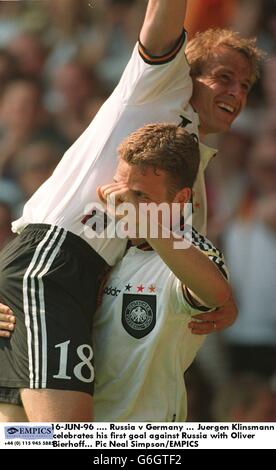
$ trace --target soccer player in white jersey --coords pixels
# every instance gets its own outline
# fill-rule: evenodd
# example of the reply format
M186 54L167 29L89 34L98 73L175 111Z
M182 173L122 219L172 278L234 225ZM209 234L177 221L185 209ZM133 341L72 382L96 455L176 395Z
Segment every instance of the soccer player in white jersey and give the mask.
M100 289L102 300L94 321L94 342L96 379L95 400L95 416L98 421L177 421L186 419L186 393L183 374L191 363L204 339L203 335L194 335L188 327L191 316L200 311L208 311L223 305L231 295L222 255L207 239L193 230L188 244L177 249L173 244L179 242L171 228L172 203L178 204L180 216L185 203L191 199L192 187L199 168L199 149L197 141L184 129L171 124L149 124L131 134L119 147L119 161L113 183L99 187L100 200L105 204L109 196L113 196L117 206L126 200L135 207L137 215L142 202L148 209L153 202L159 210L165 205L169 215L166 238L162 237L164 218L160 220L160 230L156 230L156 238L151 235L152 226L147 227L145 235L148 240L132 237L139 233L140 219L134 215L127 220L132 234L126 254L112 270ZM149 218L149 223L156 223L156 219ZM121 212L127 208L121 206Z
M203 335L194 335L188 327L191 315L219 307L225 303L231 294L222 255L207 239L194 230L192 234L192 246L180 249L175 249L173 230L168 234L168 238L162 238L161 226L156 238L150 235L151 226L146 231L148 244L138 234L140 220L137 216L137 238L130 238L131 245L121 261L116 265L102 287L102 303L96 314L94 326L95 376L96 385L94 399L96 421L186 421L186 393L183 375L191 363L204 339ZM193 186L199 164L199 150L194 138L183 129L170 124L155 124L145 126L129 136L119 148L119 161L113 184L102 186L99 192L104 203L111 194L118 203L126 200L134 204L138 212L140 202L146 205L156 203L160 209L166 202L170 211L173 203L182 205L190 200ZM149 216L149 223L154 222Z
M147 122L171 122L186 127L189 132L200 138L208 133L226 131L245 105L248 92L257 75L257 63L260 55L253 40L243 39L233 33L223 31L207 33L191 41L187 51L190 68L184 54L186 36L182 29L186 7L186 0L149 0L140 39L117 87L87 129L66 153L51 177L45 182L25 205L22 217L13 224L13 229L21 238L7 248L1 257L0 298L13 309L25 340L21 349L22 336L16 333L8 346L6 339L0 339L0 365L3 352L13 367L0 369L0 400L5 401L7 389L19 388L31 420L89 420L91 416L93 385L93 351L87 334L91 326L91 311L95 302L97 276L104 261L112 265L122 256L126 244L118 239L109 240L88 236L90 218L96 198L96 187L109 181L114 173L116 165L115 149L124 137ZM206 203L203 172L214 151L201 146L200 168L194 187L195 227L204 234L206 230ZM220 311L209 314L201 324L192 322L192 330L198 334L212 331L213 325L220 329L230 325L235 320L236 310L234 302L230 300ZM11 360L11 350L25 352L25 359L18 363ZM87 285L88 271L92 277L91 284ZM77 333L75 319L76 315L79 320Z

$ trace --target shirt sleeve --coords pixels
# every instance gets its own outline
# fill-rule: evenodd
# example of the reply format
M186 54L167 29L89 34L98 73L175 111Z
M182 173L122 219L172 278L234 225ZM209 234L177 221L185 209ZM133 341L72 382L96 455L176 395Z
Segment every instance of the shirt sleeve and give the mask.
M174 309L176 313L185 313L191 316L195 314L205 312L209 312L215 310L215 309L199 303L193 298L189 291L186 287L182 285L181 281L175 277L172 288L174 295L172 300L174 304ZM205 236L201 235L193 228L192 231L192 242L194 246L198 249L212 261L222 273L226 280L229 280L229 275L228 270L225 264L225 260L223 255L221 251L214 246Z
M225 262L224 256L220 250L213 245L213 243L204 236L200 234L193 228L192 231L192 241L193 245L201 251L213 262L214 262L225 278L227 280L229 280L229 272Z
M138 50L140 55L144 61L145 62L151 65L157 65L164 64L170 62L175 58L185 42L186 42L186 34L185 30L183 30L181 35L176 42L177 43L173 46L172 50L165 54L160 56L155 56L149 53L145 47L143 45L139 39L139 41Z
M190 75L190 69L185 55L186 33L184 30L181 36L173 48L168 54L161 56L151 56L139 41L136 45L131 58L116 89L116 94L120 94L123 103L130 105L140 105L160 100L161 97L167 96L169 101L170 96L181 89L183 96L183 104L189 103L192 93L192 81Z

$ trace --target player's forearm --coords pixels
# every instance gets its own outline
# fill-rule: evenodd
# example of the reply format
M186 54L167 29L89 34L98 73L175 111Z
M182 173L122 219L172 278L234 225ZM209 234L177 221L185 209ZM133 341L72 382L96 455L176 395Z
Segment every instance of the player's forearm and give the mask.
M180 281L191 291L206 305L210 307L217 307L225 304L229 298L231 293L230 286L214 263L204 254L198 249L192 245L188 248L184 249L175 249L174 244L175 240L172 235L170 238L147 239L149 243L173 272Z
M180 36L183 29L186 9L186 0L149 0L144 23L140 35L140 40L149 53L153 55L162 55L170 51Z

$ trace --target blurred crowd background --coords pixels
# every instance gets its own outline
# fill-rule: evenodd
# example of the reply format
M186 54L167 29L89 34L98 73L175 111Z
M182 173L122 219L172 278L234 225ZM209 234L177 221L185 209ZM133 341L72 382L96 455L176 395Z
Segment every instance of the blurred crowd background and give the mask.
M246 36L256 36L260 47L266 51L267 57L263 64L261 79L251 92L247 108L234 124L232 130L219 138L214 136L205 143L219 149L207 172L207 189L209 205L208 236L224 251L230 271L231 281L239 311L239 318L232 327L222 333L210 335L196 361L186 374L189 404L189 421L276 421L276 0L191 0L189 4L186 27L190 38L197 31L212 27L230 27ZM0 2L0 250L12 237L9 224L21 213L24 203L52 172L65 151L78 137L91 121L99 108L115 87L130 56L143 20L146 0L35 0L5 1Z

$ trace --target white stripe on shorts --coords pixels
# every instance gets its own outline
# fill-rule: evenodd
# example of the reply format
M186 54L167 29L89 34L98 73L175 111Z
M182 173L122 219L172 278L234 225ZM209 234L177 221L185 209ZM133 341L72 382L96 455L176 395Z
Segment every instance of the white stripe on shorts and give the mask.
M29 370L30 388L45 388L47 377L47 336L45 314L44 289L43 282L43 277L49 270L66 236L66 230L52 226L46 233L45 236L38 245L23 279L23 301L25 317L25 323L27 330L28 353L29 361ZM42 362L42 369L40 375L39 358L39 342L38 327L37 312L39 312L39 316L41 320ZM39 288L38 291L39 302L37 304L36 293L35 279L38 279ZM50 253L50 255L45 264L45 259ZM61 233L61 237L58 238ZM41 384L39 381L41 378Z

